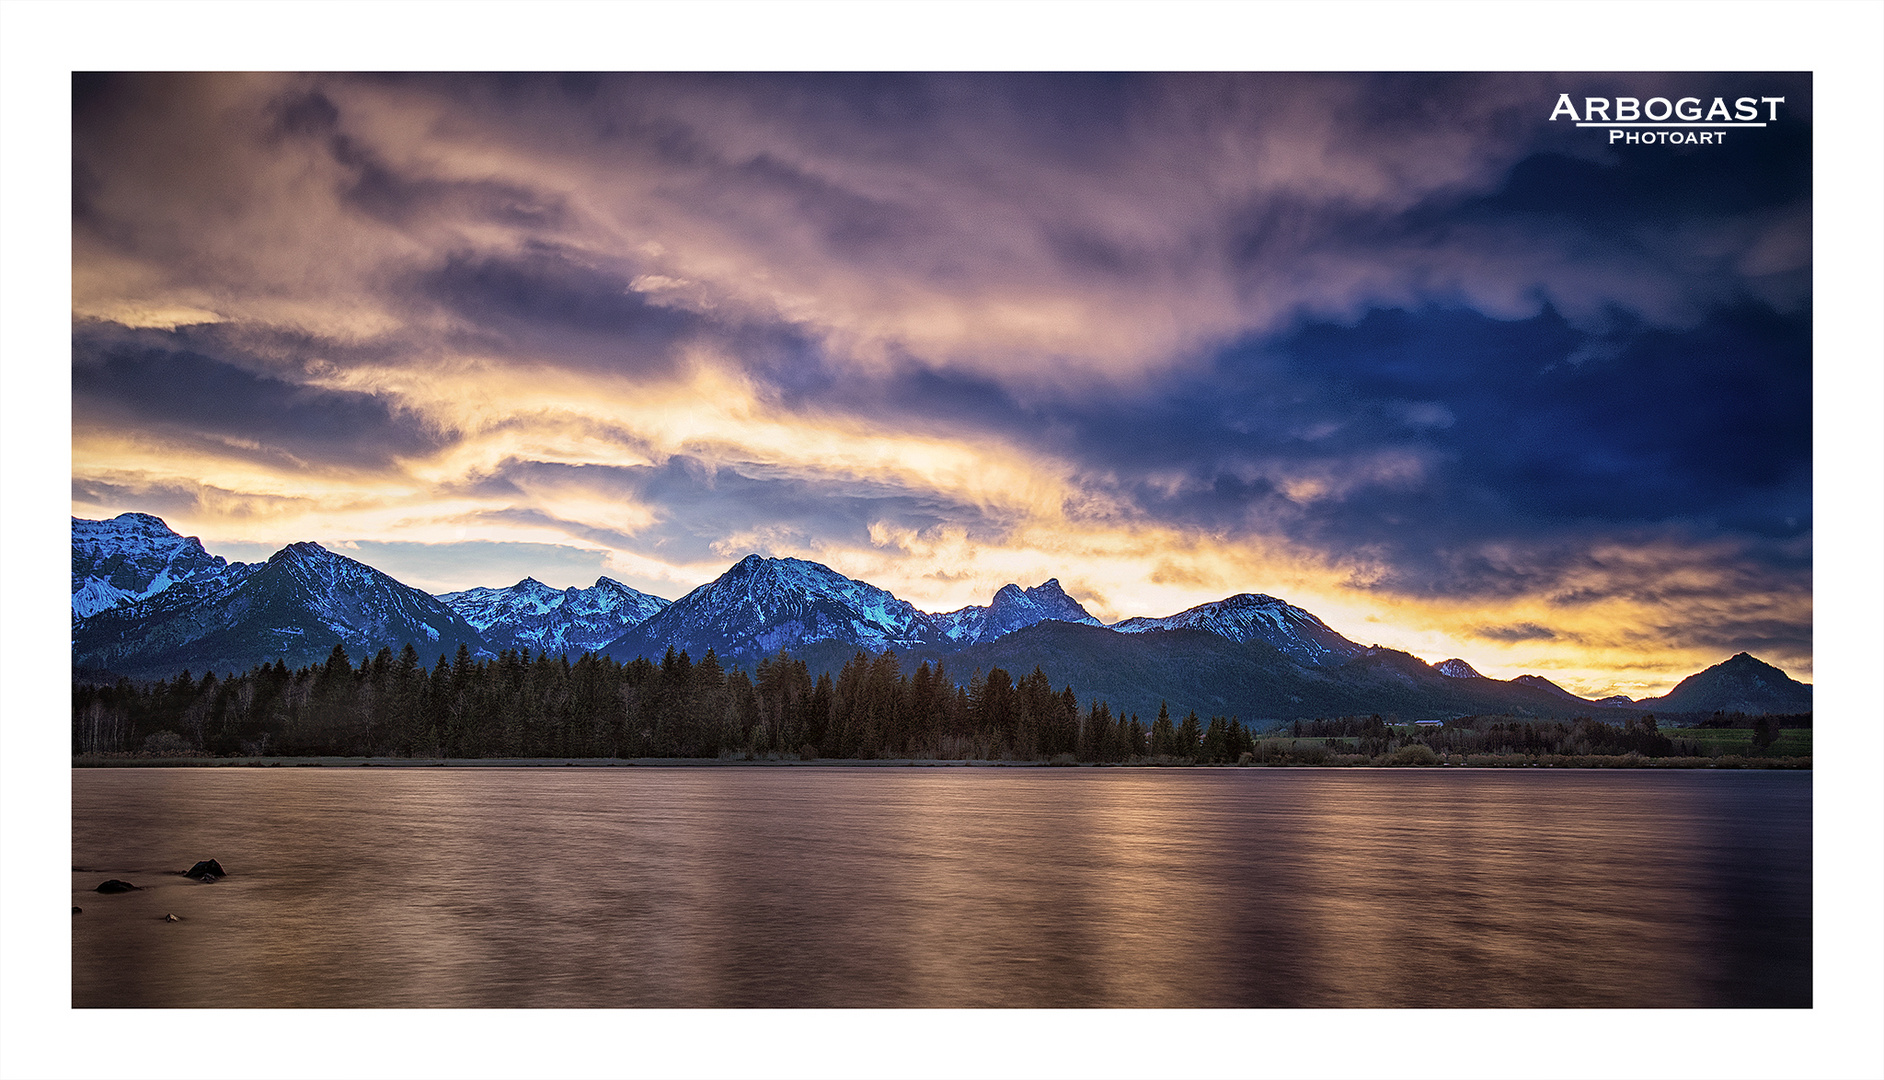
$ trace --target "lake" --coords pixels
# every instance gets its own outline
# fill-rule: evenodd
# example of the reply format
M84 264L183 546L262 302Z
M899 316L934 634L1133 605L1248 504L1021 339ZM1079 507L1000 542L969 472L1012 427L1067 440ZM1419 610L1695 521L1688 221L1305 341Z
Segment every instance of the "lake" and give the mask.
M727 767L634 767L73 769L72 1002L75 1007L1804 1007L1812 1005L1812 789L1810 772L1717 771ZM230 876L202 885L174 873L214 857ZM143 887L118 896L91 891L111 877Z

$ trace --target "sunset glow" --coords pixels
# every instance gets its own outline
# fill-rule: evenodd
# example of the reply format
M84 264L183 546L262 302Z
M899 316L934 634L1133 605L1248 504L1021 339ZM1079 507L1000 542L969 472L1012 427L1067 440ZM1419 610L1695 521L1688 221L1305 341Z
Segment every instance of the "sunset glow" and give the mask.
M535 578L560 588L607 576L669 599L711 580L748 552L816 560L934 612L985 603L1001 585L1057 579L1100 620L1160 615L1243 591L1285 597L1353 640L1464 660L1494 678L1536 672L1579 694L1644 697L1744 649L1809 682L1812 675L1811 80L1804 76L1628 75L1630 91L1783 95L1787 122L1701 150L1608 147L1601 134L1546 121L1559 94L1613 93L1614 76L79 76L73 85L73 515L151 512L216 553L251 562L292 541L315 540L433 593Z

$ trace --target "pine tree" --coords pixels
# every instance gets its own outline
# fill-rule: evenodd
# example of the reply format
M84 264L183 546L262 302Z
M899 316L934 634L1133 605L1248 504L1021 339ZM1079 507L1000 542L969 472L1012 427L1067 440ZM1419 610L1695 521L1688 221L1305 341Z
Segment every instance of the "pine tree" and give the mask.
M1220 763L1230 759L1230 739L1227 721L1222 716L1213 716L1204 733L1198 755L1199 760L1208 763Z
M1757 718L1753 730L1752 745L1756 750L1765 751L1777 741L1778 734L1770 720L1764 714Z
M1189 759L1196 759L1199 755L1203 732L1197 713L1193 710L1188 712L1187 716L1176 732L1174 738L1177 756Z
M1161 702L1159 714L1152 726L1150 734L1150 754L1155 757L1175 756L1176 752L1176 733L1169 716L1167 704Z

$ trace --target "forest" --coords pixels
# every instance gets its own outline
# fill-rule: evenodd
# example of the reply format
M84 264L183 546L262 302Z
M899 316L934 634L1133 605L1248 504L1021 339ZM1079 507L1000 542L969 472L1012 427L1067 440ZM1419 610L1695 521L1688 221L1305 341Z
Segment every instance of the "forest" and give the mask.
M282 661L223 677L185 673L152 684L74 685L71 752L79 758L326 756L416 758L694 758L751 760L892 759L1100 763L1384 765L1563 763L1600 764L1789 757L1810 761L1810 717L1715 716L1692 728L1661 730L1653 716L1628 716L1621 724L1586 718L1565 722L1494 716L1405 725L1378 715L1306 720L1259 735L1234 717L1172 719L1166 707L1149 724L1097 700L1083 705L1071 685L1056 691L1039 668L1018 680L1000 666L974 672L964 684L927 660L905 675L896 652L856 653L837 675L811 677L805 661L783 654L761 661L753 672L726 670L711 649L697 662L671 647L658 663L642 658L624 664L594 653L577 659L509 650L479 662L464 648L426 668L410 645L397 655L387 648L356 666L338 645L324 664L291 670ZM1805 737L1782 743L1782 727ZM1738 743L1708 736L1747 733Z
M922 664L905 676L895 653L856 654L836 676L810 677L806 664L784 654L759 662L754 673L725 670L711 649L699 662L671 648L658 664L644 658L625 663L588 653L572 664L565 657L505 650L492 661L474 661L466 648L426 669L410 646L396 656L388 648L356 667L338 646L324 664L291 671L281 662L223 678L187 673L150 685L74 686L73 753L82 757L143 751L221 756L316 755L458 758L599 757L922 759L1119 762L1159 757L1233 763L1255 747L1250 731L1233 719L1159 716L1148 725L1097 702L1083 711L1071 686L1055 691L1039 669L1017 680L998 666L958 684L940 665Z

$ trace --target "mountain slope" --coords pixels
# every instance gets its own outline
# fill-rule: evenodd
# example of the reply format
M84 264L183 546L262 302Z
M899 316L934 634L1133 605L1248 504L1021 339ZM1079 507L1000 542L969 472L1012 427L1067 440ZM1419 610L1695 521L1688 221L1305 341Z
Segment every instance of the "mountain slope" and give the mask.
M1148 722L1164 703L1177 717L1195 709L1201 716L1232 715L1259 726L1296 719L1377 713L1414 717L1508 713L1521 716L1564 717L1590 714L1591 702L1523 683L1449 677L1408 654L1383 648L1366 649L1348 663L1332 667L1306 665L1259 638L1238 643L1212 631L1184 628L1123 633L1113 629L1046 621L989 642L956 649L924 649L905 654L901 664L906 673L922 662L942 663L954 681L965 681L972 672L1000 666L1018 679L1039 666L1056 688L1071 685L1084 703L1095 699L1109 702L1115 712L1134 712Z
M1199 605L1171 616L1159 618L1138 617L1113 624L1111 629L1124 633L1142 633L1160 630L1191 629L1209 631L1237 643L1261 640L1302 663L1318 666L1338 665L1365 653L1365 648L1334 631L1312 614L1269 595L1246 593Z
M1683 680L1665 696L1636 701L1633 707L1672 713L1742 712L1755 715L1769 713L1799 713L1812 711L1812 685L1799 683L1781 670L1743 652Z
M523 649L571 656L600 649L669 605L667 600L640 592L610 578L600 577L591 588L558 590L528 577L505 589L479 588L441 595L437 598L466 620L493 649Z
M109 520L71 519L72 551L72 615L76 619L160 593L179 581L221 572L227 565L225 559L207 553L197 538L180 536L154 515L127 512Z
M965 644L989 641L1048 619L1097 626L1102 624L1065 592L1056 577L1029 590L1010 583L996 593L990 605L966 607L955 611L930 616L949 640Z
M714 581L693 590L607 646L605 652L623 662L643 655L657 660L669 646L687 651L697 661L710 647L726 662L748 662L813 643L838 642L871 652L908 649L941 642L945 637L931 617L882 589L846 577L821 564L788 558L772 559L751 554Z
M138 678L168 678L185 669L226 673L281 658L291 667L323 662L335 645L342 645L356 662L387 646L397 651L410 642L426 664L465 645L475 654L488 651L478 632L442 602L363 564L308 542L283 548L263 564L235 564L214 575L202 575L130 605L106 610L79 622L73 630L74 664Z

